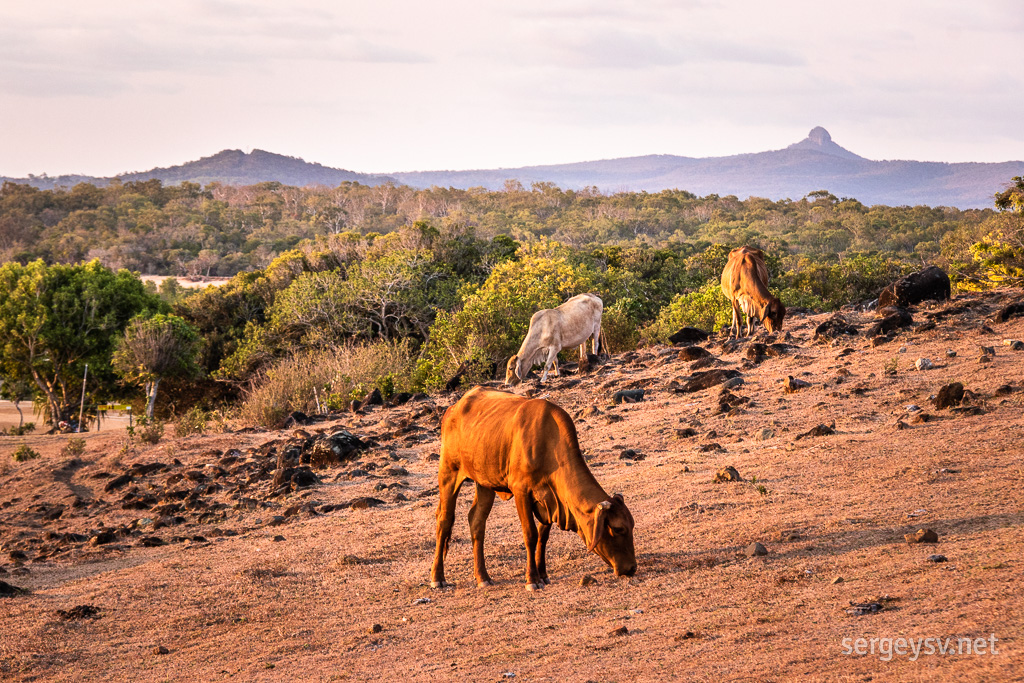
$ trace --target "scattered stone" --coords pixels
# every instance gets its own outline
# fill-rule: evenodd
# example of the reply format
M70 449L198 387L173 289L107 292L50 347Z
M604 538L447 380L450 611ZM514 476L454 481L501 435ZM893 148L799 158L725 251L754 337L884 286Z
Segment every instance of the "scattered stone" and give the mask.
M809 382L796 378L790 375L787 378L784 384L785 393L794 393L800 390L812 386Z
M918 371L922 371L929 370L934 368L934 363L929 359L924 357L920 357L915 362L915 367Z
M878 309L878 315L883 316L882 319L874 323L865 333L866 336L873 337L883 334L889 334L901 328L908 327L913 324L913 317L905 308L893 306Z
M740 387L744 384L743 378L738 376L727 380L721 385L723 391L725 391Z
M0 597L11 597L19 595L27 595L29 591L23 588L15 586L4 581L0 581Z
M986 354L982 354L978 359L978 363L982 364L989 363L992 361L992 357Z
M100 618L99 609L92 605L78 605L69 610L56 610L56 615L62 620L67 621L71 621L87 619L96 619Z
M718 471L712 481L714 483L733 482L744 481L734 466L726 466Z
M170 653L169 649L163 646L159 645L155 646L152 652L156 655L166 655Z
M954 350L950 349L945 352L946 357L949 358L954 358L957 356L957 352Z
M103 490L108 493L125 486L133 481L131 475L126 473L108 481Z
M872 347L877 347L890 342L893 340L893 336L882 335L872 337L871 344Z
M621 390L617 391L612 394L612 399L615 404L628 403L635 403L643 400L645 392L643 389L637 389L635 390Z
M922 411L916 413L911 416L910 420L910 424L921 424L929 422L934 420L934 416L928 413Z
M1024 341L1018 340L1013 340L1010 346L1011 350L1016 351L1020 351L1024 350Z
M696 450L700 453L719 452L725 452L725 448L717 443L710 443L698 446Z
M273 527L282 525L286 523L286 517L279 515L271 516L264 526Z
M814 336L814 340L819 340L828 341L836 338L842 335L854 335L858 334L858 329L854 326L847 322L845 318L839 314L834 314L815 328Z
M383 628L381 624L374 624L368 629L368 633L373 634L379 633L383 631Z
M691 327L684 327L667 338L674 344L692 344L701 343L705 341L709 338L709 334L697 328Z
M582 587L598 584L599 582L596 578L589 574L582 576L579 585Z
M1014 389L1010 384L1001 385L994 390L997 395L1008 395L1014 393Z
M715 369L706 371L694 372L686 384L676 389L676 393L690 393L704 390L716 386L736 377L740 377L740 372L735 370L727 369Z
M927 562L938 563L942 563L947 562L947 556L940 554L931 554L926 559Z
M613 637L622 636L627 636L630 634L628 628L625 626L623 626L610 632L609 631L609 636Z
M848 614L858 616L883 611L884 607L882 603L878 601L874 601L867 603L856 603L851 601L850 603L851 607L845 611Z
M674 639L677 642L684 640L692 639L697 637L693 631L687 630L682 634L675 636Z
M710 352L699 346L687 346L678 350L677 359L681 361L692 361L711 356Z
M920 529L913 534L905 534L904 537L907 543L938 543L939 538L936 532L930 529Z
M379 499L371 497L360 497L350 501L349 506L350 508L358 510L363 509L367 509L380 506L385 504L385 502Z
M646 456L632 449L625 449L620 453L619 458L621 460L628 460L637 461L644 460Z
M844 580L842 576L837 576L832 579L831 584L834 585L843 582Z
M286 540L284 536L282 535L276 535L271 538L272 543L273 542L282 542Z
M774 437L776 433L771 429L766 427L759 430L752 436L755 441L763 441L768 440Z
M995 346L988 346L980 345L980 350L984 356L995 357Z
M1005 306L993 316L993 321L1002 323L1015 316L1024 315L1024 302L1019 302Z
M795 437L795 440L800 440L804 438L832 435L836 434L834 427L835 423L833 422L831 426L820 424L814 427L808 431Z
M745 353L745 357L755 364L759 364L765 360L767 356L767 345L759 342L748 343Z
M431 599L427 597L421 597L414 600L412 604L415 605L427 604L431 603Z
M692 427L685 427L687 428L676 429L675 434L677 438L691 438L697 435L697 431Z
M753 542L745 548L744 553L747 557L764 556L768 554L767 548L759 542Z
M148 537L144 537L139 541L139 545L143 547L156 547L166 545L166 541L160 537L154 536L150 536Z
M113 542L116 538L115 531L107 529L109 530L104 530L94 535L89 539L89 543L94 546L103 545Z
M361 407L364 407L374 405L383 405L384 403L382 395L379 388L374 388L360 401Z
M948 408L960 404L963 400L965 391L961 382L952 382L942 387L937 393L933 402L936 408L940 410Z

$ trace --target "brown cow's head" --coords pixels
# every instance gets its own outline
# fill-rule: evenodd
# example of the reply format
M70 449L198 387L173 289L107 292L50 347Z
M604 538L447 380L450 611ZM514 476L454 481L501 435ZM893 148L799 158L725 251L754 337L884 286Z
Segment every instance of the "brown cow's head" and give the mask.
M505 384L511 386L513 386L520 383L519 370L519 359L517 355L513 355L507 362Z
M763 322L769 333L774 333L782 330L786 309L782 302L777 299L773 299L765 308L763 316Z
M621 494L616 493L608 500L602 502L595 508L593 534L588 549L599 555L613 570L616 576L632 576L637 568L633 538L634 520Z

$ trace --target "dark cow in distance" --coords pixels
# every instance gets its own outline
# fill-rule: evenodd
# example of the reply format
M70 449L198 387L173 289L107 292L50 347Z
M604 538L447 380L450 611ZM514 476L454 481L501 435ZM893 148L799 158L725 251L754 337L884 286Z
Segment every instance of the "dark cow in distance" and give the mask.
M948 300L951 296L951 283L947 274L940 267L932 265L919 271L909 274L884 288L880 294L877 305L879 309L890 306L895 306L904 308L928 299L941 300Z
M454 523L457 494L465 479L475 482L475 497L469 513L477 585L481 587L493 584L485 568L483 549L485 525L496 494L504 500L514 497L527 551L526 588L534 591L549 583L545 559L546 545L551 525L580 534L589 549L601 557L618 576L633 576L637 567L633 539L634 521L620 494L609 496L601 487L582 458L573 421L563 409L543 399L528 399L514 394L475 387L445 412L442 424L442 441L439 465L439 499L436 517L436 548L431 574L431 588L446 587L444 563ZM534 518L542 524L538 532Z
M768 289L769 276L762 251L748 246L744 246L732 250L721 277L721 290L730 301L732 308L732 317L731 336L740 337L741 312L747 316L747 336L752 335L755 320L762 322L770 334L781 330L786 311L782 302L771 294Z

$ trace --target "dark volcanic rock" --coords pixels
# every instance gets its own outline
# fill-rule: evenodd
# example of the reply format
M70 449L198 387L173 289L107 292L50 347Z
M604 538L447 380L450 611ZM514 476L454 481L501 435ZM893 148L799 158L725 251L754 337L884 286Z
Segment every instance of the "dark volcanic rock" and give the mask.
M674 344L692 344L704 342L709 338L709 334L697 328L691 327L684 327L669 337L668 340Z
M337 464L358 457L359 452L368 449L368 444L346 430L340 430L329 435L315 438L309 449L309 461L311 466L321 468Z
M104 487L104 491L109 493L119 488L121 488L132 482L132 478L131 475L126 473L108 481Z
M642 388L635 390L621 390L617 391L612 394L612 399L615 404L626 403L635 403L643 400L645 392Z
M945 409L960 404L964 397L964 386L959 382L953 382L942 387L937 393L934 402L936 409Z
M704 390L721 384L732 378L742 376L739 371L728 369L715 369L713 370L694 372L686 384L676 389L676 393L690 393Z
M858 329L839 314L834 314L815 328L814 337L815 340L830 340L838 337L842 335L854 335L858 334Z
M19 595L25 595L29 593L28 589L21 588L0 580L0 597L11 597Z
M1005 322L1014 316L1024 315L1024 302L1018 302L1006 306L1001 309L994 315L993 320L996 322Z
M348 507L355 509L366 509L380 506L385 504L385 501L371 497L361 497L354 499L348 503Z
M361 406L364 407L372 405L383 405L384 403L382 395L378 388L375 388L367 394L361 401Z
M707 350L699 346L685 346L679 350L677 358L682 361L692 361L707 357L711 355Z
M96 619L100 618L99 609L92 605L78 605L69 610L56 610L56 614L61 620L70 621L88 619Z
M951 283L947 274L939 267L932 265L922 270L908 275L883 289L879 296L878 307L895 306L906 307L928 299L941 300L948 300L951 295Z
M893 306L879 309L879 314L885 316L873 324L865 333L868 338L884 334L888 334L898 329L908 327L913 324L913 317L906 309Z
M799 440L804 438L831 435L835 435L834 422L832 426L820 424L811 429L810 430L795 437L795 440Z

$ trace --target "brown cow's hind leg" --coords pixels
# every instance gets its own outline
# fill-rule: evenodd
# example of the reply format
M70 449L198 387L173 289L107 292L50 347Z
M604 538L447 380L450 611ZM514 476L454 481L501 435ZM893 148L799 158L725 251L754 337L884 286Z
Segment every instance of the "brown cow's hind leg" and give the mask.
M443 588L451 585L445 581L444 570L444 560L447 553L455 517L455 510L458 493L464 478L458 470L445 469L443 459L439 475L439 500L436 515L436 533L437 539L434 559L431 574L431 588Z
M538 573L543 584L550 584L546 568L546 545L552 524L542 524L540 526L536 552L536 562Z
M492 586L493 582L486 571L484 555L483 551L486 521L494 502L495 492L491 489L476 484L474 501L469 512L469 524L473 543L474 563L474 572L478 587Z
M526 590L541 590L544 585L537 568L535 550L539 541L539 534L534 520L532 499L528 490L514 492L514 497L518 514L523 528L524 542L527 551Z

